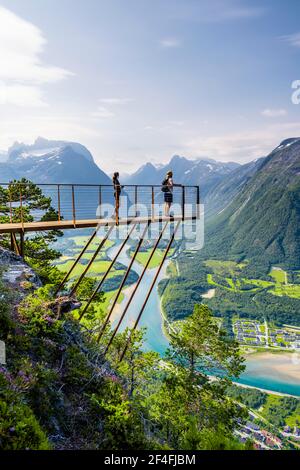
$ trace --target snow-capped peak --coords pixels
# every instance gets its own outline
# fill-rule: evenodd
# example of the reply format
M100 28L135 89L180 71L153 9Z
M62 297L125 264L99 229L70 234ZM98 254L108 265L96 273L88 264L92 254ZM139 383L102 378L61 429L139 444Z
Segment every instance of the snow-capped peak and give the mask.
M75 142L48 140L42 137L38 137L32 145L26 145L26 144L17 142L13 144L13 146L9 148L8 152L9 158L15 160L20 158L25 159L37 157L50 156L54 154L63 152L66 147L71 147L74 152L83 156L89 161L93 162L94 161L92 156L88 149L83 145Z

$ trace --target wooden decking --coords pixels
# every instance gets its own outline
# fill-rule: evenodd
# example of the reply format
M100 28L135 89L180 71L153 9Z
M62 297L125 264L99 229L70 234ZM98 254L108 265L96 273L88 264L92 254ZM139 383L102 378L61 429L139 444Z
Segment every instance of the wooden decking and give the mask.
M116 219L89 219L87 220L78 220L74 221L70 220L66 220L46 222L15 223L10 223L0 224L0 233L19 233L40 231L59 230L87 228L109 226L116 225ZM125 219L119 218L119 225L128 225L134 223L136 224L141 223L146 223L150 220L154 223L156 222L188 220L195 220L199 217L193 216L175 216L171 218L164 216L158 216L150 219L146 217L134 217Z

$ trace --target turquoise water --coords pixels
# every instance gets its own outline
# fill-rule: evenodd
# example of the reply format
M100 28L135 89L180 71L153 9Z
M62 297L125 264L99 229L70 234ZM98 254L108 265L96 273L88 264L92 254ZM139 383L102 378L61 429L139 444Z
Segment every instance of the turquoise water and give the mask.
M246 362L246 369L237 382L244 384L277 392L300 396L300 381L288 375L287 372L291 365L291 355L285 354L281 355L275 354L255 354L247 357ZM142 316L139 327L147 326L147 332L144 346L146 350L154 350L163 356L168 346L168 341L165 336L162 329L162 321L160 309L160 301L156 286L153 290ZM156 269L152 269L147 271L137 291L134 299L124 319L121 330L128 326L131 327L138 314L156 271ZM128 265L129 260L124 249L119 259L124 265ZM143 268L138 263L134 263L133 268L139 275ZM127 294L120 305L122 311L128 299ZM109 257L114 254L117 247L113 247L108 251ZM165 276L167 261L158 281ZM280 364L280 374L276 367ZM300 369L300 364L295 367Z
M154 288L150 296L147 304L140 321L139 327L147 327L147 332L144 346L146 350L153 350L163 355L168 346L168 342L162 331L162 324L160 312L160 300L157 292L157 288ZM128 310L119 331L123 331L127 326L132 327L133 323L137 316L150 286L156 271L156 269L150 269L152 270L147 270L131 304ZM125 249L117 260L124 265L128 265L129 260ZM135 262L133 268L139 276L144 268L139 263ZM120 305L121 312L128 301L128 295L126 295ZM108 252L108 256L112 257L118 247L112 247ZM164 277L167 264L167 261L158 280L158 281ZM114 322L114 325L117 321L117 318Z
M290 377L287 373L292 363L292 354L274 354L270 355L262 354L253 355L248 357L246 363L246 370L240 377L238 381L240 383L278 392L285 393L293 395L300 396L300 381L293 377ZM294 367L294 369L300 369L300 365ZM278 366L280 366L280 373L278 370Z

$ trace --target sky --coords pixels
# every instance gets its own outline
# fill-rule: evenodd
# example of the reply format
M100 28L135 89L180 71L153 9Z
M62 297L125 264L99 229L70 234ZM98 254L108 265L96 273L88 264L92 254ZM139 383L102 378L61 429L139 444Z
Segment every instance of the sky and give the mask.
M300 105L292 103L292 83L300 78L300 2L296 0L30 0L0 0L0 150L5 150L16 141L32 143L37 136L76 141L87 146L99 166L106 171L132 172L146 162L167 163L174 153L192 158L208 157L223 161L246 162L267 154L285 138L300 136Z

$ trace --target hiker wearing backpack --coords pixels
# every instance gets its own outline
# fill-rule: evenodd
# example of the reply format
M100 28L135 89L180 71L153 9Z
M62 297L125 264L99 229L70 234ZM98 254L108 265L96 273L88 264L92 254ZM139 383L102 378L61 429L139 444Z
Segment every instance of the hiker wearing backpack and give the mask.
M173 185L174 187L173 178L173 173L172 171L168 171L165 178L162 183L162 192L164 192L164 199L165 205L164 210L165 216L169 217L170 215L170 210L173 200Z

